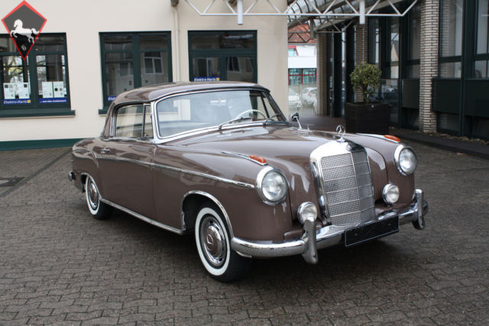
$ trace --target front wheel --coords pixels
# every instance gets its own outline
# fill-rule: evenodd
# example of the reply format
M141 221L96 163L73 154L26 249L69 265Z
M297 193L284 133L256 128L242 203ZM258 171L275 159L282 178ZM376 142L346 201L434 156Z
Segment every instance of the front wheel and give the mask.
M100 220L107 219L110 215L112 211L112 207L106 204L101 202L101 196L98 188L93 178L89 174L86 179L85 186L85 192L87 205L90 212L94 218Z
M198 253L201 260L205 268L210 275L217 280L223 282L230 282L243 276L251 268L251 260L240 256L235 252L231 250L229 233L221 213L211 206L205 205L200 209L196 219L195 230L195 236Z

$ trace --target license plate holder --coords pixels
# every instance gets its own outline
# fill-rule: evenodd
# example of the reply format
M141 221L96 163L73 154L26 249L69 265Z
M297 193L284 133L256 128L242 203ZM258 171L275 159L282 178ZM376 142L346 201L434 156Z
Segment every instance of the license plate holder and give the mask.
M369 241L375 239L395 233L399 232L399 217L395 215L395 217L373 223L361 226L345 231L344 239L345 247L349 247Z

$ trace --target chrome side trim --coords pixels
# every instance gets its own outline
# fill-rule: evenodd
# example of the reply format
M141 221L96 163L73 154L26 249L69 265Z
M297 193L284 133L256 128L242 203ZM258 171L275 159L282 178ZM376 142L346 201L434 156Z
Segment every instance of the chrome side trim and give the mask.
M257 161L253 159L248 155L243 154L234 152L229 152L223 151L220 153L227 155L233 156L245 159L249 161L257 164L261 166L265 166L269 164L267 163L262 163Z
M386 139L384 135L373 134L359 133L357 133L357 135L366 136L381 139L395 144L399 144L400 142L387 138Z
M251 189L255 189L255 186L251 184L237 181L212 175L204 173L183 169L168 166L149 162L140 161L132 159L123 158L117 157L119 158L98 158L104 160L121 161L143 166L149 166L152 168L159 168L165 170L186 174L188 174L201 177L234 185Z
M117 204L111 202L102 198L101 197L101 201L106 204L118 209L135 217L148 223L163 229L169 231L182 235L184 231L164 224L151 219L133 211L126 208Z
M107 157L101 156L103 157L98 157L99 160L110 161L126 162L129 163L141 166L147 166L151 167L153 165L151 162L147 162L138 160L125 158L121 157Z
M204 173L187 170L168 166L152 163L151 163L153 167L175 172L188 174L201 177L230 184L237 186L253 189L255 188L255 186L251 184L228 179Z
M234 238L234 234L231 222L227 213L227 212L224 207L217 198L212 195L208 193L203 191L195 190L196 191L191 191L185 194L181 202L182 211L183 213L183 204L186 198L190 195L198 195L206 197L211 200L214 204L216 204L223 214L227 224L231 239L232 238ZM182 223L183 227L185 225L184 220L184 214L182 214ZM185 231L186 227L184 227Z

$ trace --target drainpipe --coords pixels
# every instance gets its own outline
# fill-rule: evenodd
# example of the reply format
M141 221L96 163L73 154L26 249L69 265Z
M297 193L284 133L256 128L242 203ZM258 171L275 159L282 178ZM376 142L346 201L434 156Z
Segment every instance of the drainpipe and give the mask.
M238 19L237 21L238 25L243 25L243 0L237 0L237 13Z
M175 35L173 44L175 44L175 64L172 66L176 67L174 71L175 81L181 81L180 70L180 56L179 23L179 16L178 12L177 7L179 1L177 0L171 0L171 4L174 12L174 35Z

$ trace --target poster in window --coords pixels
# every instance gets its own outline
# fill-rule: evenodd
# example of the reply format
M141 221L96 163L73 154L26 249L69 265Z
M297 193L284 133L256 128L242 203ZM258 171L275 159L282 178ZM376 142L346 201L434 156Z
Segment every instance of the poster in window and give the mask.
M28 99L30 98L29 85L28 83L18 83L17 87L18 87L19 100L20 99Z
M15 99L16 91L15 89L16 87L15 83L5 83L3 84L4 92L4 99Z
M53 82L54 93L54 97L57 98L63 98L65 93L64 89L64 85L62 81L57 81Z
M51 82L42 82L42 92L43 98L53 98L53 83Z

